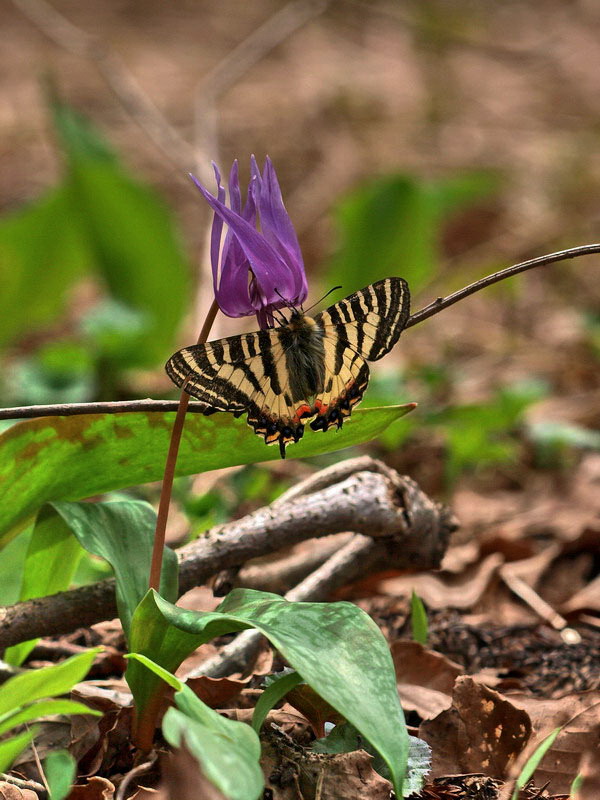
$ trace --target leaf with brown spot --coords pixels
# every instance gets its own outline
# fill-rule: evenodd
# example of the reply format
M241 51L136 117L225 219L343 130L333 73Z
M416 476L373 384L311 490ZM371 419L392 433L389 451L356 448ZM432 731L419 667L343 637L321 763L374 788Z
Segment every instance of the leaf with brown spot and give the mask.
M531 722L527 713L496 692L474 681L471 677L462 676L457 679L452 698L452 707L434 719L423 723L419 729L419 736L432 746L432 773L434 777L456 773L478 772L497 778L503 778L509 767L525 746L531 733Z

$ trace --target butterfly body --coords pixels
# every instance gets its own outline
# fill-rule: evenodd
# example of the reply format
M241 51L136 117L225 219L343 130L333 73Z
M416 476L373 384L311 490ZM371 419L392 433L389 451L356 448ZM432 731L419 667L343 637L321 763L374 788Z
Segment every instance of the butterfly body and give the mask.
M166 369L173 382L207 405L205 413L228 411L239 417L246 412L248 424L269 444L279 443L281 456L285 458L285 446L302 438L305 422L312 418L311 429L325 431L334 426L339 428L362 398L369 379L367 360L376 360L386 354L397 341L409 315L409 293L405 280L398 278L389 278L371 285L312 317L293 308L289 321L274 328L239 335L185 348L175 353L167 363Z

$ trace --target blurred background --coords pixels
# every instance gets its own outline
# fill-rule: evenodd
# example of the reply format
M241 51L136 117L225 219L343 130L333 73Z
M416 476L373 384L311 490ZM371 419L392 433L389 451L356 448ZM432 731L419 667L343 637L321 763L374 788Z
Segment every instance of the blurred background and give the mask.
M516 0L501 3L380 0L253 0L179 0L173 2L110 0L90 5L68 0L3 0L0 13L3 46L0 52L0 324L2 405L176 396L161 366L174 350L195 340L211 297L206 247L209 211L186 175L192 170L212 188L211 159L226 172L237 157L245 183L250 153L272 156L303 249L313 301L335 284L344 285L340 297L382 276L401 275L411 284L414 310L494 270L543 253L597 240L600 205L600 5L592 0ZM513 491L531 485L556 486L586 452L600 449L600 256L537 269L480 293L406 332L395 352L378 365L366 401L372 405L417 400L420 408L371 448L437 496L447 496L465 481L471 488ZM306 466L290 462L238 472L233 487L200 484L181 501L199 528L268 499ZM221 336L256 323L220 317L213 332Z

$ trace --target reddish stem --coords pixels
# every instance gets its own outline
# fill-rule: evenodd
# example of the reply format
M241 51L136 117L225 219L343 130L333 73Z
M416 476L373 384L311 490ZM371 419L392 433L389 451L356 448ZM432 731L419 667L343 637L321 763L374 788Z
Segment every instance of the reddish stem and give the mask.
M183 388L181 395L171 435L170 443L165 466L158 511L149 581L149 588L154 589L159 592L166 528L177 459L186 413L190 397ZM196 343L201 344L206 342L218 311L218 306L215 299L208 313Z

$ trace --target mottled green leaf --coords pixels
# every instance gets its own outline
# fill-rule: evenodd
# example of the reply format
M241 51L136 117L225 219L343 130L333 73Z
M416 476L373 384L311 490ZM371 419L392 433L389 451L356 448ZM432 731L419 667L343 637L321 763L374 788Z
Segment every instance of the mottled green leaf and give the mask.
M217 611L204 613L185 610L168 603L154 592L149 592L135 612L131 632L131 649L150 658L171 672L199 645L217 636L253 627L259 629L288 662L317 693L360 731L380 753L390 770L395 790L400 793L407 760L407 734L397 692L394 670L387 643L376 625L361 609L350 603L291 603L276 595L257 591L236 589L223 602ZM132 689L140 716L156 702L158 686L144 675L139 664L133 663L128 668L127 679Z
M301 683L303 679L295 670L287 673L271 682L261 695L258 700L254 709L252 720L252 726L258 734L269 712L286 694Z
M185 745L198 761L204 774L225 796L234 800L253 800L261 796L264 783L259 763L260 743L257 735L247 724L228 719L206 705L194 694L192 690L173 675L143 655L133 653L128 656L130 662L138 662L149 669L175 689L175 702L178 709L170 708L163 718L162 729L166 740L174 747Z
M76 500L129 486L159 480L162 476L175 413L141 412L135 413L43 418L23 421L0 435L0 485L3 501L0 510L0 543L8 541L46 501ZM177 464L177 475L186 475L229 466L277 459L280 455L275 448L266 446L242 420L235 420L228 414L218 413L209 417L193 414L187 416ZM355 411L342 430L325 433L307 430L302 441L287 448L288 458L312 456L362 443L376 437L391 423L411 410L411 405Z
M428 620L426 611L422 599L413 591L411 597L411 622L412 636L413 640L425 646L427 645L428 631Z

